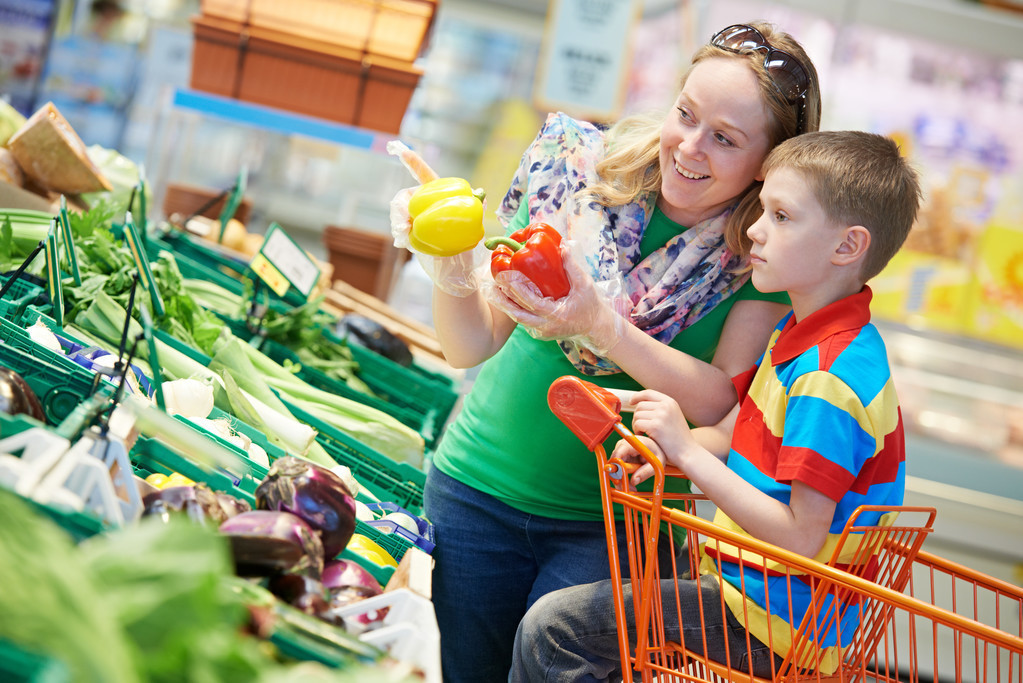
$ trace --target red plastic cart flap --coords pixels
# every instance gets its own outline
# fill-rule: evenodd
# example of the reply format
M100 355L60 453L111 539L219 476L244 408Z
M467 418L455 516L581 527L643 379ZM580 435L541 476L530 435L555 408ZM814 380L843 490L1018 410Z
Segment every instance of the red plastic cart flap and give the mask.
M621 402L619 398L603 388L574 376L563 376L554 381L548 391L548 404L557 417L584 443L589 450L595 450L608 436L616 423L620 421Z

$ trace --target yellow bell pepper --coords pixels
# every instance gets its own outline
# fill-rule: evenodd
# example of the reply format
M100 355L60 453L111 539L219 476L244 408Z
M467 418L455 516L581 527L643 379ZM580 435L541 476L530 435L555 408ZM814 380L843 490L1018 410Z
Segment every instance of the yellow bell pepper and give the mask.
M409 239L412 248L423 254L442 257L452 256L473 249L484 236L482 190L473 190L467 181L461 178L449 177L436 179L421 186L412 196L409 203L409 212L412 223Z
M385 567L396 567L398 562L381 546L371 539L361 534L355 533L350 539L345 549L359 557L368 560L377 565Z

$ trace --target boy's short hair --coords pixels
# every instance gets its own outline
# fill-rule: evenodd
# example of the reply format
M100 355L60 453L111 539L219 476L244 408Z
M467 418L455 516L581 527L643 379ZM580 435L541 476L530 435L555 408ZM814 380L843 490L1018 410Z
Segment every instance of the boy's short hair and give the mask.
M789 139L773 149L763 163L763 173L782 167L794 169L805 177L818 202L829 219L844 225L863 225L871 233L871 243L862 266L861 275L864 282L880 273L904 242L914 222L920 204L921 192L917 173L900 153L898 145L890 138L876 134L858 131L823 131L803 134Z

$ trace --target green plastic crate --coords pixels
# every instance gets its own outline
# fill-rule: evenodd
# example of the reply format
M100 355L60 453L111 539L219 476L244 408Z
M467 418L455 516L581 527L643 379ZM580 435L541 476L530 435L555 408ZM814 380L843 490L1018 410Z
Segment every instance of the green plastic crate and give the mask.
M81 365L62 353L50 349L33 340L26 329L22 325L25 321L24 315L18 322L0 319L0 341L9 346L21 350L54 366L70 373L79 375L91 382L95 373ZM56 329L56 324L50 319L52 330L70 339L69 335ZM45 325L47 320L43 320Z
M390 415L419 433L423 438L428 450L432 450L441 436L436 425L439 417L431 405L417 411L367 394L351 387L319 370L303 364L296 353L284 346L271 340L264 340L259 346L260 350L277 363L281 364L288 360L301 366L297 376L316 388L356 401Z
M29 415L22 414L14 415L10 415L0 411L0 439L16 435L28 429L40 427L45 425Z
M204 483L213 490L227 493L243 500L251 506L255 505L254 493L259 481L251 477L240 477L218 470L214 470L195 461L155 438L147 437L139 437L128 456L135 467L153 473L169 474L176 472L198 483Z
M354 359L359 363L361 377L380 398L406 408L426 414L433 420L434 428L438 434L442 431L458 399L458 394L451 384L432 379L365 348L352 344L350 348ZM337 335L328 330L324 330L325 337L337 343L345 343Z
M6 639L0 639L0 679L9 683L71 683L72 679L71 672L63 662L55 657L26 649L19 644Z
M40 400L48 424L57 425L62 421L83 401L90 396L99 385L99 380L93 381L88 371L68 360L79 371L73 371L55 364L41 356L3 343L0 347L0 364L13 370L22 376ZM43 351L49 351L40 346Z
M160 248L173 253L184 276L192 278L205 277L237 294L244 293L244 281L252 281L254 276L247 263L231 257L203 244L201 240L193 238L180 231L172 231L156 237L151 237L147 246L152 258L156 258ZM304 304L306 300L296 289L290 287L282 298L267 288L271 307L284 310Z
M81 512L68 509L64 509L39 503L30 499L26 499L37 511L53 520L77 543L92 537L110 528L99 518L87 512Z
M49 305L49 297L44 288L19 278L11 286L0 301L0 318L14 320L21 316L29 305ZM9 278L0 274L0 289L7 284Z
M388 500L419 516L423 506L422 499L426 476L424 472L406 463L399 463L321 420L284 399L282 400L296 418L308 424L317 430L317 439L336 461L350 468L353 474L360 482L365 479L370 490L381 500Z

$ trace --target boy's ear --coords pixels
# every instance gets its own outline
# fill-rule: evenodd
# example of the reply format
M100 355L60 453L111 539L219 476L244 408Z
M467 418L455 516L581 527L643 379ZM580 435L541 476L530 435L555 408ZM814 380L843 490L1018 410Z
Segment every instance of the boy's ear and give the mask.
M847 265L855 262L865 256L871 241L871 235L868 229L858 224L844 229L842 239L839 243L832 257L832 263L836 265Z

